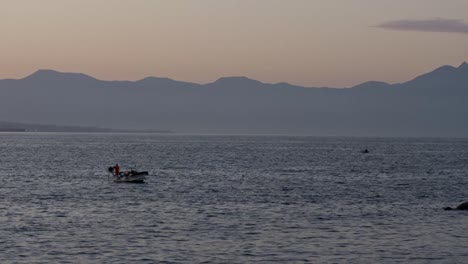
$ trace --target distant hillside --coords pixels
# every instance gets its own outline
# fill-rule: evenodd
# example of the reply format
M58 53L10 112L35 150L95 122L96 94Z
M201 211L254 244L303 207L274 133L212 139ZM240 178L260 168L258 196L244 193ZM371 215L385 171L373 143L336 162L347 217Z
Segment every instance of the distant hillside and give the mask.
M64 126L56 125L34 124L30 124L11 122L0 121L0 132L75 132L98 133L173 133L169 130L141 130L119 129L113 129L96 127L82 126Z
M204 133L249 133L366 136L468 136L468 64L464 63L458 67L444 66L402 84L389 84L381 82L368 82L346 89L301 87L284 83L272 84L264 83L244 77L227 77L208 84L180 82L165 78L148 77L139 81L102 81L83 74L65 73L49 70L40 70L25 78L17 80L0 80L0 120L32 123L61 124L69 126L92 126L119 129L169 129L181 132Z

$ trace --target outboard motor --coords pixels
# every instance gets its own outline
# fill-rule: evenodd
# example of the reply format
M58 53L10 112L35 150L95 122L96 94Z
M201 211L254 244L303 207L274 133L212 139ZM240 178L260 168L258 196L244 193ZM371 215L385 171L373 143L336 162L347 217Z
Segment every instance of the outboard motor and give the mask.
M114 172L114 167L108 167L108 172L113 174Z

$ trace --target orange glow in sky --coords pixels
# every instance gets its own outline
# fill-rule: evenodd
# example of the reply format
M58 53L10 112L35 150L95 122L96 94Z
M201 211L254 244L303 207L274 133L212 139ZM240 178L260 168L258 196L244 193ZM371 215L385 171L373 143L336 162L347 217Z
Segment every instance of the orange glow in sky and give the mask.
M420 74L445 64L456 65L468 60L468 33L446 33L426 31L392 30L376 26L387 21L442 18L459 20L463 23L468 23L468 0L441 1L437 0L394 0L390 1L360 0L294 0L290 1L276 0L199 0L138 0L126 1L86 0L74 1L52 0L30 1L3 1L0 10L0 78L22 78L39 69L51 69L70 72L81 72L105 80L135 80L150 76L167 77L178 80L202 83L211 82L222 76L245 76L265 82L287 82L298 85L315 86L348 87L369 80L378 80L392 83L406 81Z

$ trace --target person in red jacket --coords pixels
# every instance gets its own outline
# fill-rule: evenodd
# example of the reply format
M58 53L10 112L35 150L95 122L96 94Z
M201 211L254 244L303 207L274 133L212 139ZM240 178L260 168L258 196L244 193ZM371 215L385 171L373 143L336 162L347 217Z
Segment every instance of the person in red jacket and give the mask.
M119 176L120 172L120 168L118 164L117 163L114 167L114 171L116 176Z

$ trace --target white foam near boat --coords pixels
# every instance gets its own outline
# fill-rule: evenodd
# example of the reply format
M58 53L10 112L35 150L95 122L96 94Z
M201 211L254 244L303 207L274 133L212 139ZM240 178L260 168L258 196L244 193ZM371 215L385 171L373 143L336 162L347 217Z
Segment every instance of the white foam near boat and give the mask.
M114 175L114 168L109 166L108 171L108 172L112 174L113 178L113 181L117 183L144 183L145 180L148 173L147 171L139 171L133 170L122 172L118 175Z

